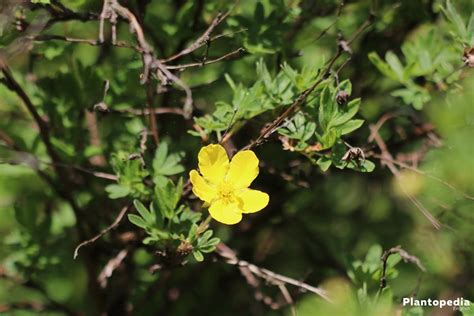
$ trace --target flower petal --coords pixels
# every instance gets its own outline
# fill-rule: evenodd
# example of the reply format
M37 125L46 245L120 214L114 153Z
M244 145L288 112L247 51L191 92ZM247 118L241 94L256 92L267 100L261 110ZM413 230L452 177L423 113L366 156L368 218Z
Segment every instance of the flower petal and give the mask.
M267 206L269 202L269 195L261 191L249 189L243 189L238 193L238 197L241 199L242 203L241 205L243 213L254 213L259 211Z
M241 221L242 217L242 212L239 208L239 205L236 203L225 203L223 199L219 199L217 200L213 201L209 209L210 214L213 219L224 224L231 225L235 224Z
M192 183L192 190L195 195L202 200L209 203L216 197L217 192L216 188L206 182L206 180L202 177L199 174L196 170L191 170L189 174L191 183Z
M210 182L214 184L218 184L222 182L228 170L229 164L229 160L226 152L224 148L220 145L211 144L202 148L198 155L200 173Z
M249 150L246 150L239 152L232 158L226 180L231 183L232 183L235 188L244 188L249 187L251 183L257 176L259 172L258 165L259 161L254 152Z

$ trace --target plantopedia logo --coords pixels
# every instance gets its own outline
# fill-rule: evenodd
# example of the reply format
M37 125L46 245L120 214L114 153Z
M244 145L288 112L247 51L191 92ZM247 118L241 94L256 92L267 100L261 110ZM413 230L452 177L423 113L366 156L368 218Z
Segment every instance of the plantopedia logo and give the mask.
M470 309L472 303L468 300L463 298L457 298L453 300L435 299L415 299L412 297L404 297L402 301L403 306L433 306L441 308L448 306L453 307L454 310L466 309Z

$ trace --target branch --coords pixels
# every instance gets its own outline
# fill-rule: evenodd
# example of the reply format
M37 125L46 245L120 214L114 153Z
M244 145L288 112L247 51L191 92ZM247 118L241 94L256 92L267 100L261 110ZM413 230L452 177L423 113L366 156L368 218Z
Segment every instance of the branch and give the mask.
M210 41L210 35L217 26L230 14L231 10L230 10L224 14L221 12L218 13L204 33L189 46L176 54L165 59L160 61L165 63L176 59L180 57L188 54L194 51L205 44Z
M108 232L118 226L118 225L128 210L130 206L124 206L116 218L113 223L104 229L98 234L92 238L85 241L81 243L75 248L73 258L76 259L78 255L79 249L84 246L88 245L94 242L100 238Z
M41 5L43 4L30 4L33 11L38 8L43 8L47 10L53 17L53 18L48 21L48 27L52 25L57 22L63 21L76 20L84 22L96 20L98 19L98 15L93 12L76 12L64 6L60 1L56 0L51 0L51 4Z
M103 289L107 286L108 280L112 275L115 270L119 267L128 254L128 250L124 249L123 249L114 257L109 260L99 275L97 280Z
M259 145L279 128L286 118L295 113L319 84L326 80L329 75L334 64L344 52L351 53L350 44L372 24L375 16L371 13L368 19L355 31L350 40L346 41L341 38L338 39L338 48L335 54L326 64L323 73L315 83L300 94L290 106L280 114L277 118L261 131L258 137L247 145L242 150L250 149ZM351 59L347 59L337 71L338 73L346 64Z
M45 145L48 154L53 162L59 162L60 158L55 151L51 142L50 137L49 127L39 114L36 109L31 100L23 89L15 79L12 74L7 64L0 59L0 67L2 72L4 76L4 79L0 81L9 89L17 94L20 99L22 100L31 116L32 116L39 130L40 137Z
M369 154L369 156L379 159L386 162L390 162L402 168L410 170L421 175L423 175L436 181L444 185L449 188L453 191L465 198L465 199L474 200L474 196L472 196L460 190L450 183L438 177L417 168L404 163L397 160L391 159L378 154Z
M384 252L380 259L382 262L383 267L382 268L382 275L380 280L380 284L379 293L386 287L386 270L388 258L392 255L397 253L401 256L405 263L410 262L416 265L421 271L426 272L426 268L422 265L420 260L416 256L410 255L407 251L403 250L399 244L398 246L397 246L385 251Z
M72 43L80 43L87 44L93 46L102 46L105 44L99 40L89 39L73 38L59 35L49 34L42 34L40 35L27 37L28 39L39 42L49 41L53 41L55 40L60 41L64 41ZM139 52L141 52L140 48L130 44L123 41L117 41L114 43L110 43L110 45L122 48L128 48L133 49Z
M53 184L53 180L48 176L39 168L40 164L44 164L50 166L68 169L73 169L95 176L95 177L115 181L119 178L116 175L98 171L91 170L80 166L63 163L55 163L41 160L32 154L21 149L14 143L6 143L8 149L14 151L16 155L12 158L8 160L0 160L0 163L17 164L24 163L35 171L42 177L46 176L50 180L47 182ZM4 132L0 131L0 138L6 142L9 140L8 136Z
M180 65L166 65L166 68L171 70L172 69L183 69L193 67L200 67L206 65L216 63L225 60L229 60L240 57L241 56L245 53L245 49L243 48L239 48L235 50L220 57L214 59L208 60L201 62L192 63Z
M399 171L395 166L393 162L394 160L381 136L378 132L376 125L370 125L371 134L370 138L374 139L381 152L382 165L386 165L388 168L398 181L400 181L400 175ZM407 197L418 209L430 222L438 231L441 227L441 223L426 209L422 203L408 192L402 184L400 187L403 192Z
M184 116L184 113L182 109L178 108L154 108L153 110L152 108L152 113L157 114L174 114L182 116ZM116 110L114 109L110 111L115 112L117 112L122 114L143 115L149 115L150 113L150 109L137 109L129 108L131 109L126 109Z
M242 273L245 277L245 273L250 273L260 278L265 280L271 284L278 286L286 284L292 285L306 291L308 291L318 295L328 302L332 302L323 288L315 287L305 283L260 267L246 261L238 259L238 258L235 252L224 244L220 243L217 247L216 252L226 263L239 267Z
M134 14L127 8L119 4L117 0L104 0L103 10L101 14L101 19L100 40L103 41L103 22L105 18L109 18L114 26L116 15L118 15L128 21L132 34L133 32L142 51L143 69L143 76L141 82L143 84L147 83L151 76L152 72L156 71L156 75L161 81L162 85L166 85L169 82L174 82L186 92L186 99L183 108L184 115L187 119L191 117L192 109L192 93L190 88L179 78L170 72L162 62L155 57L153 49L147 42L142 28ZM153 131L155 135L158 132Z

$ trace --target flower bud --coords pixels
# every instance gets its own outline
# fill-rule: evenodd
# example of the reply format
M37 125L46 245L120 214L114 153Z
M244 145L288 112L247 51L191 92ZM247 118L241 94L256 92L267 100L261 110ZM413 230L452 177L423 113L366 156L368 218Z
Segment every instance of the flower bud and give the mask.
M336 102L340 105L347 103L347 102L349 98L349 94L343 90L340 90L336 95Z

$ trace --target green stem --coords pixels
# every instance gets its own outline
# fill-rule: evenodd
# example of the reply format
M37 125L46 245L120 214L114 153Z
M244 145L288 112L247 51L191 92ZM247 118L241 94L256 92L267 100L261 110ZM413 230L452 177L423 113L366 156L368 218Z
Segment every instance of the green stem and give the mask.
M209 224L212 219L211 215L208 215L208 216L205 220L200 223L196 232L196 237L197 237L202 233L208 228Z

